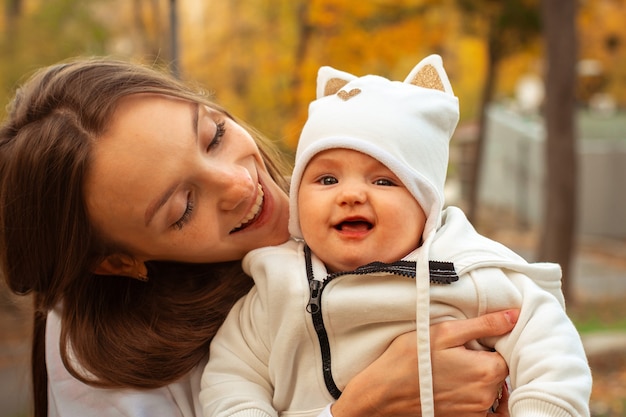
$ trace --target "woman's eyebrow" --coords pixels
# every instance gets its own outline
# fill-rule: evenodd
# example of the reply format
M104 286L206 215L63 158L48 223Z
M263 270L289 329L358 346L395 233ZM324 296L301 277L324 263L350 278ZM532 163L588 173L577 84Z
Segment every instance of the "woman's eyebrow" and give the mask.
M162 195L151 202L146 209L144 217L145 219L145 226L148 227L152 220L160 208L164 206L178 187L178 184L174 184L167 189ZM198 124L200 107L199 103L193 103L191 115L191 126L195 142L198 142Z

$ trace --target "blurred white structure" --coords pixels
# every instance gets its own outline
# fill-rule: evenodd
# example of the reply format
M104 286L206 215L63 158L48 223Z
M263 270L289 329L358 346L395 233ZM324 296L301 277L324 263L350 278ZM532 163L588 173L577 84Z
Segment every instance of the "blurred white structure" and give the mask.
M516 102L521 112L526 113L537 114L539 111L545 96L545 89L543 80L539 76L532 74L528 74L521 77L516 84L516 90L515 94Z
M544 163L545 133L542 120L538 117L528 117L497 105L489 107L483 168L480 176L479 197L481 203L514 211L521 221L530 225L540 225L542 221L544 176ZM579 114L578 176L578 234L617 238L626 238L626 151L626 116L617 114L610 118L588 112Z

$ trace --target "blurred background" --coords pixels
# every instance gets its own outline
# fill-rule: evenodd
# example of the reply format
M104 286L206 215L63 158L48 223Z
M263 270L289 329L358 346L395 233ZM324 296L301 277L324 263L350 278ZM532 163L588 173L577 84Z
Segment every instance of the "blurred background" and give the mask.
M358 75L373 73L402 81L417 62L430 53L440 53L461 107L461 120L452 144L446 202L463 207L481 232L512 247L529 260L547 260L561 263L568 311L583 337L595 379L591 405L594 417L626 416L626 125L626 0L376 0L355 2L347 0L0 0L0 120L18 84L39 67L78 56L104 55L155 65L214 94L215 100L277 142L291 156L310 101L314 98L317 69L324 64ZM28 359L30 324L30 300L12 296L1 283L0 287L0 417L29 416Z

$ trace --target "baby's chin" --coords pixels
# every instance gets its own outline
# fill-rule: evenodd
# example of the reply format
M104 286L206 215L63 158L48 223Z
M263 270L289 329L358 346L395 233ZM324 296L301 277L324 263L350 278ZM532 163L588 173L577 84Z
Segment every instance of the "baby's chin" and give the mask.
M327 272L332 273L340 272L353 271L360 267L369 263L371 263L365 260L356 260L352 262L333 263L329 263L325 262L326 268L327 268Z

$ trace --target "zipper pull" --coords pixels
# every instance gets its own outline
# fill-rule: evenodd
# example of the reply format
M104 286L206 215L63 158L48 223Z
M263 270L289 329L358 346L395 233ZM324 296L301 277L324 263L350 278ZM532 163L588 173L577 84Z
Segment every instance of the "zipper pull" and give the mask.
M307 306L306 311L311 314L316 314L320 310L320 306L321 290L323 283L317 280L313 279L309 281L310 295L309 302Z

